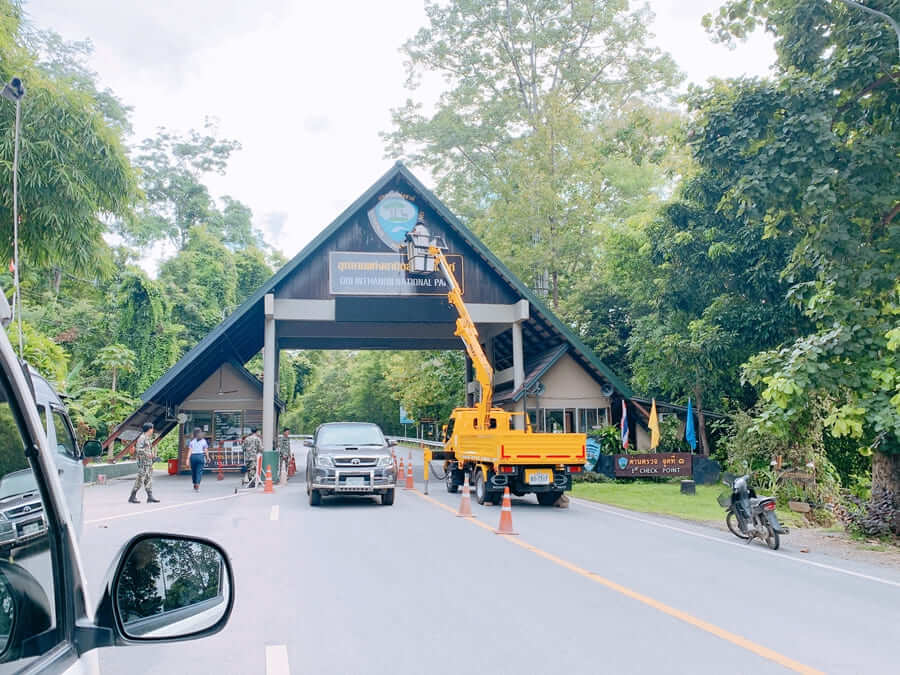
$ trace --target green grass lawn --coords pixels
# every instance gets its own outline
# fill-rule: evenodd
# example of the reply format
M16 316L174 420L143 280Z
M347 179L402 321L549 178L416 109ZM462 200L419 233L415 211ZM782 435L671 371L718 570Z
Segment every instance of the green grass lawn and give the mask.
M576 483L573 487L572 495L578 497L640 512L668 515L696 521L724 521L725 510L717 504L717 497L726 487L719 485L708 486L696 485L696 496L680 495L680 486L676 483L622 483ZM806 520L791 511L779 509L776 513L782 522L789 526L799 526Z

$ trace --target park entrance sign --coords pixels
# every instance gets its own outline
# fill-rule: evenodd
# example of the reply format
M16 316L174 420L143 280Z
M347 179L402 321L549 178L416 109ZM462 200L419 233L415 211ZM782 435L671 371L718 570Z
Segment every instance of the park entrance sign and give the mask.
M150 421L160 430L174 427L184 400L224 362L243 364L263 350L263 443L271 448L276 424L274 398L277 388L279 350L323 349L462 350L464 345L455 334L457 314L448 303L446 282L439 276L408 276L404 242L409 232L419 224L446 243L446 253L495 374L495 404L511 411L527 412L537 430L551 428L548 421L564 420L568 431L587 431L612 418L611 397L630 399L633 393L521 281L402 164L398 162L268 281L142 395L143 406L113 432L112 436ZM459 404L471 405L481 394L468 369L466 391L460 393ZM524 415L515 419L524 426Z

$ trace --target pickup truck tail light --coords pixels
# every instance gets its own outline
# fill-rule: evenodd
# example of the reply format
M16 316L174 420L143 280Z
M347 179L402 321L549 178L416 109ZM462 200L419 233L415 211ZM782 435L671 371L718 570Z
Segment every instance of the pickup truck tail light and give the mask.
M582 472L583 468L581 465L574 465L568 467L570 473L578 473Z
M499 473L504 474L511 474L515 472L515 468L512 466L499 466L498 471Z

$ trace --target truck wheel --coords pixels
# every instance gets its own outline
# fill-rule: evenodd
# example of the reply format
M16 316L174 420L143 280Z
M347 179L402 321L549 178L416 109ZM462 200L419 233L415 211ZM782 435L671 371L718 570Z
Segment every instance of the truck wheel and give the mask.
M479 505L483 505L487 502L489 502L493 499L487 488L487 484L484 473L481 469L478 469L475 476L475 490L476 500Z
M389 506L394 504L395 490L390 488L381 495L381 504L385 506Z
M310 489L309 494L309 502L310 506L320 506L322 497L320 492L315 489Z
M459 485L453 481L453 470L449 468L446 471L445 481L447 492L453 494L457 493L459 489Z
M542 492L536 493L538 503L543 506L551 506L562 496L563 492L559 491L551 491L549 492Z

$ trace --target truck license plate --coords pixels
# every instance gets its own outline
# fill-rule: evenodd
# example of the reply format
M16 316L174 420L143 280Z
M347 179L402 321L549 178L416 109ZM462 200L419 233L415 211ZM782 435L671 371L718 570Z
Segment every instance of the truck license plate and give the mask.
M549 469L542 469L538 470L525 470L525 479L527 484L532 485L548 485L552 483L553 477L553 472Z
M345 486L364 486L366 483L366 478L361 476L351 476L345 478Z
M22 536L28 536L37 533L41 531L42 527L41 523L29 523L31 524L24 525L22 529Z

